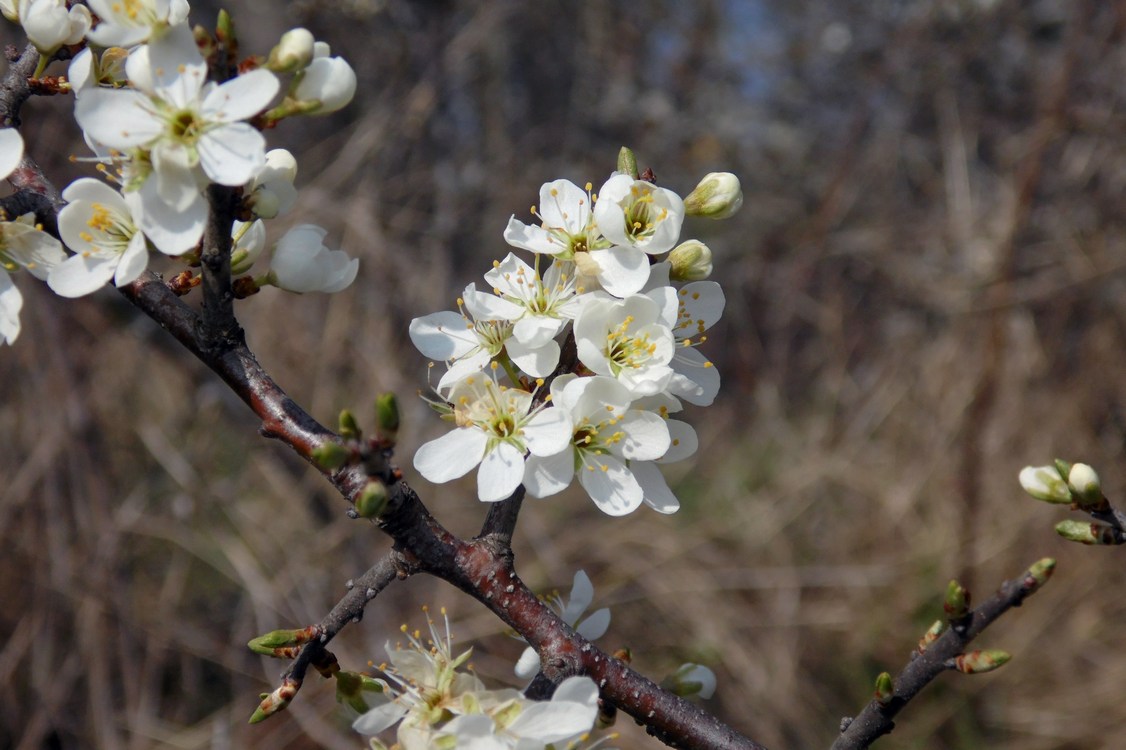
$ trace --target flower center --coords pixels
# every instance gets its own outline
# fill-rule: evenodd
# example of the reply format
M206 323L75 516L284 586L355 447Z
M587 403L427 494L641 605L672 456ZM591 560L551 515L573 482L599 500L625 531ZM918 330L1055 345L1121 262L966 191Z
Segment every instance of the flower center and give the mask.
M657 346L647 333L639 336L631 335L629 330L634 321L633 316L627 316L617 327L608 333L606 353L607 358L615 375L624 369L635 369L643 367L655 354Z

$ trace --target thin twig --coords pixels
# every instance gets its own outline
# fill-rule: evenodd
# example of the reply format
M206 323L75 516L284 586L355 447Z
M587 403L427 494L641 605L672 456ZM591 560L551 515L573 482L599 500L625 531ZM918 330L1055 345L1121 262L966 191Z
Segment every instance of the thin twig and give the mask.
M940 674L950 669L949 660L963 653L966 645L1012 607L1019 607L1026 598L1037 590L1042 583L1026 570L1018 579L1004 581L994 596L973 610L967 617L950 627L921 653L913 651L911 660L894 679L894 696L884 705L873 699L858 716L850 721L830 748L833 750L860 750L868 747L880 737L891 732L894 727L894 718L922 689Z

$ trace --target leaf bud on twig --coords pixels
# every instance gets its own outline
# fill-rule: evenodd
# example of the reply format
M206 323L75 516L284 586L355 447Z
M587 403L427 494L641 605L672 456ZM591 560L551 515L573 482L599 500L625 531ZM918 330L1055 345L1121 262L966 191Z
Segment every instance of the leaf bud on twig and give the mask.
M1103 524L1073 520L1064 520L1055 525L1055 532L1067 540L1089 545L1115 545L1123 543L1123 538L1120 534L1116 534L1113 528Z
M340 412L338 420L338 431L342 438L349 440L358 440L362 433L354 416L350 410L345 409Z
M946 628L946 622L942 620L936 620L924 634L918 644L918 651L920 654L925 652L932 643L939 638Z
M400 424L400 414L396 394L388 392L377 395L375 403L377 434L380 439L393 443L396 439Z
M296 695L301 685L301 681L291 677L286 677L278 688L268 694L263 694L261 702L250 718L249 723L253 724L258 723L285 709Z
M1030 594L1038 590L1050 579L1056 564L1055 558L1043 558L1029 567L1025 584L1028 593Z
M874 698L879 705L884 706L888 705L894 696L894 684L891 676L888 672L884 672L876 677Z
M947 589L943 607L947 616L950 621L955 621L965 617L969 610L970 598L969 592L955 580L951 580Z
M347 447L334 441L328 441L313 449L311 453L312 458L318 467L326 471L332 471L346 464L352 456L352 451Z
M949 661L948 666L965 674L980 674L992 671L1002 666L1012 658L1010 653L1000 650L990 649L988 650L976 650L968 653L960 654Z
M355 501L355 509L359 516L365 518L374 518L380 515L386 508L389 497L386 485L378 479L371 478L360 492Z

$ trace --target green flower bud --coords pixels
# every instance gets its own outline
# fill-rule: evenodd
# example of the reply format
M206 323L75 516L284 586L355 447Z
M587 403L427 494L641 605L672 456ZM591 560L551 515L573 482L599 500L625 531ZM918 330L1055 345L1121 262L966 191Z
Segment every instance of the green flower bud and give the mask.
M1000 650L976 650L969 653L955 656L952 667L965 674L980 674L992 671L1002 666L1011 659L1011 654Z
M389 497L387 487L380 480L372 478L368 481L355 500L355 510L360 517L367 518L373 518L379 516L386 508Z
M390 442L395 441L400 424L400 414L397 402L397 397L393 392L378 394L375 402L377 433L383 439Z
M1055 532L1067 540L1089 545L1110 545L1115 544L1114 535L1111 527L1096 523L1073 520L1066 520L1058 523L1055 527Z
M671 265L670 276L671 281L697 281L705 279L711 275L713 268L711 250L704 244L696 240L689 240L675 247L667 258Z
M1071 468L1068 475L1068 485L1078 505L1082 508L1088 508L1103 504L1104 499L1099 478L1093 468L1084 463L1074 463Z
M1028 577L1032 580L1032 584L1027 586L1029 593L1034 592L1043 586L1050 578L1055 569L1056 562L1053 558L1043 558L1032 565L1028 570Z
M687 663L680 666L677 671L663 680L661 686L682 697L698 696L704 699L711 698L715 691L716 685L716 677L713 671L705 666L693 663Z
M269 54L265 67L276 73L291 73L306 68L314 57L315 38L311 32L303 28L294 28L284 33L277 44Z
M1037 467L1027 466L1020 471L1019 480L1024 491L1036 499L1051 503L1068 504L1072 502L1071 492L1064 478L1068 475L1063 473L1055 466L1043 466Z
M632 150L627 147L623 146L620 150L617 161L616 171L630 176L635 180L639 178L639 175L636 158Z
M312 458L319 468L326 471L332 471L346 464L352 456L352 451L344 445L330 440L315 448L311 453Z
M969 612L970 593L955 580L951 580L947 589L944 604L944 610L949 620L957 620L963 617Z
M891 676L888 672L883 672L876 678L874 699L882 706L888 705L894 696L894 684Z
M341 437L347 440L358 440L362 434L354 415L349 410L345 409L340 412L338 420L338 431Z
M734 174L727 172L714 172L706 175L697 186L684 200L686 214L715 219L725 219L734 215L742 205L743 197L739 180Z

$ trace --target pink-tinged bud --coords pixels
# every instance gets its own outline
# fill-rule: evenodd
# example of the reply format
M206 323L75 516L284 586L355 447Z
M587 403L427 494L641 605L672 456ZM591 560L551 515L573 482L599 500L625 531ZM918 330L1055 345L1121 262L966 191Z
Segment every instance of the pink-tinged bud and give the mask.
M877 703L883 706L888 705L894 696L894 684L891 676L888 672L883 672L876 678L874 697Z
M252 724L258 723L286 708L300 689L301 681L288 676L278 688L268 694L263 694L261 701L248 722Z
M1028 593L1033 593L1043 586L1050 578L1054 571L1057 562L1051 558L1043 558L1032 565L1028 570L1025 585Z
M946 628L946 623L942 620L936 620L924 634L919 641L917 649L919 653L924 653L930 645L940 637Z
M734 215L742 205L743 199L740 182L734 174L727 172L714 172L706 175L697 186L684 200L685 211L689 215L694 215L714 219L725 219Z
M999 650L976 650L965 654L960 654L952 659L951 667L965 674L980 674L992 671L1002 666L1012 658L1010 653Z

